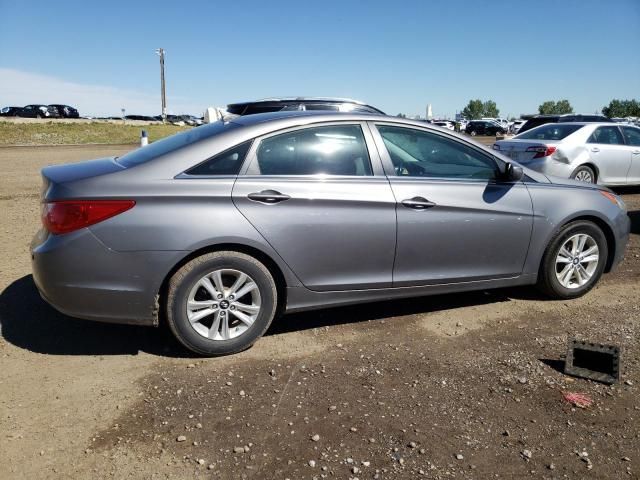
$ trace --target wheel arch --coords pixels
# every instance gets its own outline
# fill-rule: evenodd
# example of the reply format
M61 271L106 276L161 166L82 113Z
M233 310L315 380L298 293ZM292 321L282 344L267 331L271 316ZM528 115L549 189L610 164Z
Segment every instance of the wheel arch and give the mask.
M219 251L232 251L245 254L253 257L265 265L273 277L276 286L277 296L276 316L285 310L286 304L287 281L284 272L275 260L267 253L255 247L244 244L230 242L228 243L222 243L205 246L191 252L179 260L167 273L163 279L157 294L157 317L155 320L154 325L158 326L160 322L165 321L166 310L166 302L169 282L173 275L183 266L190 261L202 255Z
M617 247L614 232L611 226L604 220L600 217L593 215L585 214L587 215L581 215L567 219L557 227L547 241L547 245L544 250L542 255L539 260L539 267L538 272L540 272L543 265L545 254L550 245L551 239L561 230L569 224L578 221L587 221L595 224L601 229L605 237L607 244L607 260L604 271L606 273L610 272L616 255L616 249Z

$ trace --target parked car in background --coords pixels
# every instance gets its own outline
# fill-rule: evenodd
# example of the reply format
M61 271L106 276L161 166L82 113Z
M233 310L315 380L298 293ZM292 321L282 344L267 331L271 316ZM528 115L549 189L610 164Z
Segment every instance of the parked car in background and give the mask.
M494 136L492 135L503 134L507 131L500 125L495 122L487 120L473 120L468 122L465 128L465 132L472 136L481 135Z
M31 243L33 279L44 300L72 317L142 325L157 325L164 311L171 331L184 346L200 355L221 355L245 350L265 333L277 313L452 292L535 284L553 298L571 299L585 294L623 258L631 224L621 200L607 189L546 176L520 166L488 148L423 122L378 115L319 112L278 112L219 121L163 139L122 156L43 168L42 227Z
M576 122L610 122L611 120L605 116L593 114L594 115L572 114L565 114L561 115L536 115L527 120L524 125L520 128L519 133L523 133L535 127L549 123Z
M586 182L612 186L619 185L640 185L640 128L612 123L555 123L540 126L518 135L512 139L499 141L494 144L494 148L519 163L542 173Z
M127 115L123 118L127 120L148 121L158 121L157 117L142 115L133 114L135 115Z
M18 112L18 117L35 118L59 118L60 116L56 108L46 105L35 104L31 104L24 107Z
M227 107L227 112L234 115L246 115L282 111L300 110L301 111L325 111L384 114L381 110L356 100L330 97L285 97L281 98L272 98L248 102L229 104Z
M52 104L48 107L53 107L58 113L60 117L65 118L79 118L80 116L78 110L72 107L67 105L57 104Z
M484 120L491 121L497 124L502 127L505 131L509 131L509 128L511 124L507 119L501 118L486 117L482 117L481 120Z
M525 120L520 119L515 121L514 121L510 127L509 132L515 134L519 133L520 130L522 126L527 121Z
M431 124L450 130L455 130L455 127L453 123L449 121L435 121Z
M9 107L3 107L0 111L0 116L10 117L11 116L17 116L21 109L21 107L18 107L13 106Z

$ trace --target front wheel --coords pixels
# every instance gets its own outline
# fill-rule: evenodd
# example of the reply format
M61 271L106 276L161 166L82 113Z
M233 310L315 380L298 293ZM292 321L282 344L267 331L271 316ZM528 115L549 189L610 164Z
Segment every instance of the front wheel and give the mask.
M475 130L472 130L470 133L471 136L476 136L477 134Z
M253 257L238 252L222 251L203 255L192 260L179 269L170 280L167 299L167 320L171 330L180 343L190 350L200 355L213 356L235 353L247 349L265 333L275 315L277 302L277 292L274 280L268 269Z
M603 232L598 226L588 221L577 221L567 225L561 229L551 241L543 258L538 283L540 289L553 298L562 299L576 298L585 294L595 285L600 278L604 270L608 254L607 243Z

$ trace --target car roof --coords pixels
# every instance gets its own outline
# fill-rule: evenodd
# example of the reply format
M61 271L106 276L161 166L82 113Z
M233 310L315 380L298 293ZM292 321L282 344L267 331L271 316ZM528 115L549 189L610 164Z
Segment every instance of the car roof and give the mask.
M306 102L325 102L329 101L334 102L348 103L352 103L360 105L368 105L363 102L358 100L348 98L336 97L305 97L301 96L297 97L291 97L285 96L283 97L270 97L249 102L238 102L241 103L247 103L270 102Z

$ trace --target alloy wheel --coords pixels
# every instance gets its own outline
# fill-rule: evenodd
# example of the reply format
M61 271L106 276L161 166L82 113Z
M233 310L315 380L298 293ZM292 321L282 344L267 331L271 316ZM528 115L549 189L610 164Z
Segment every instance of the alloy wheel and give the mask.
M593 177L592 173L588 170L584 169L586 170L581 170L576 174L575 179L576 180L588 183L594 183L593 181Z
M580 233L572 236L565 241L560 248L556 257L556 276L561 285L568 289L575 289L581 287L591 280L598 266L600 256L598 246L595 240L588 234Z
M233 339L245 333L255 322L260 312L261 306L261 297L257 283L248 275L238 270L230 269L220 269L207 274L198 280L191 289L187 300L186 313L191 327L200 335L211 340L219 341Z

